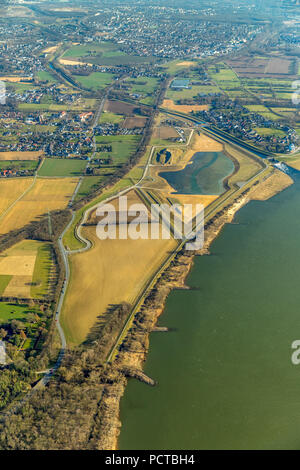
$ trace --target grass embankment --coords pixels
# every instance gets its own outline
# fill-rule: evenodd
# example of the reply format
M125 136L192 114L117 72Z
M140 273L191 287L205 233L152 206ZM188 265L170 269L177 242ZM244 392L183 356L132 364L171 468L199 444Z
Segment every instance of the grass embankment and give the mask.
M77 211L74 219L71 225L65 234L63 240L64 246L69 250L77 250L83 248L85 245L77 238L75 233L76 229L82 218L86 210L101 202L105 199L111 197L118 192L131 186L132 186L132 182L127 175L118 182L111 187L103 191L102 194L97 197L89 203L81 208Z
M248 156L243 152L236 149L229 144L225 143L224 148L225 152L232 156L238 163L238 169L233 175L228 178L228 184L233 185L239 183L243 183L249 180L253 176L259 172L263 167L262 163L257 159L252 158Z

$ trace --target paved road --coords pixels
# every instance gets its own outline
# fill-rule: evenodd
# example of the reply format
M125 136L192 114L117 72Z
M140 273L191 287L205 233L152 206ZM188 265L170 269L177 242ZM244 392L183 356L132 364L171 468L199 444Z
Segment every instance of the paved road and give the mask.
M46 374L41 380L39 385L45 385L48 383L52 376L60 366L66 350L67 344L64 332L60 320L63 305L66 293L70 278L70 267L68 258L69 254L77 253L85 251L91 248L91 242L83 237L80 232L81 226L86 220L88 214L86 212L80 225L77 230L77 235L82 242L87 245L82 249L71 251L66 250L63 243L63 239L65 234L73 223L76 214L73 210L71 219L58 240L59 247L65 267L65 276L55 316L56 328L57 326L61 341L61 348L59 356L56 363ZM92 126L92 132L98 124L101 115L110 89L108 89L99 106L96 112ZM70 201L69 207L72 207L75 198L80 188L83 178L81 177ZM97 145L95 136L93 135L94 150L92 158L97 151ZM87 166L90 165L88 161Z

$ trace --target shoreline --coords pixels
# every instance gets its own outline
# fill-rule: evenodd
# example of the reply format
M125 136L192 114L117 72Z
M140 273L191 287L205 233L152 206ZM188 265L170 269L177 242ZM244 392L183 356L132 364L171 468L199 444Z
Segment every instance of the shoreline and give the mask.
M128 378L136 377L142 373L149 349L149 341L150 333L155 329L158 320L164 311L167 298L173 289L190 289L186 284L186 280L194 264L195 256L210 255L209 247L220 234L225 224L232 223L237 212L245 205L252 200L267 200L293 184L293 180L287 175L276 170L257 186L252 187L247 193L242 195L228 207L215 216L213 220L208 222L205 227L205 240L204 245L199 251L193 252L182 250L176 257L173 263L164 271L147 297L143 305L136 316L132 327L129 331L120 351L117 357L111 365L112 369L118 372L118 379L113 383L105 386L100 407L102 422L100 426L100 439L98 443L98 450L117 450L119 437L122 425L120 417L120 401L125 392Z
M197 252L188 253L184 252L179 255L174 265L167 269L165 274L167 273L171 279L165 280L164 275L159 279L155 288L158 293L159 301L155 300L149 302L147 298L141 310L145 317L145 321L147 326L144 330L144 334L140 334L138 339L130 330L128 335L130 344L135 346L134 351L132 347L127 351L122 351L118 356L115 362L119 370L122 370L125 366L143 370L143 366L146 360L149 349L149 339L150 335L164 311L167 298L171 291L175 289L189 289L185 282L194 264L194 260L195 256L210 255L209 248L211 244L221 232L226 223L231 223L236 212L249 201L246 195L240 201L236 202L232 208L228 210L206 229L206 238L203 248ZM102 408L105 415L111 415L109 429L103 429L101 435L100 450L118 450L118 441L122 424L120 418L120 401L126 391L127 380L121 384L113 384L107 392L107 395L103 397L104 406ZM107 420L108 416L104 417L107 426ZM153 305L147 305L151 302Z

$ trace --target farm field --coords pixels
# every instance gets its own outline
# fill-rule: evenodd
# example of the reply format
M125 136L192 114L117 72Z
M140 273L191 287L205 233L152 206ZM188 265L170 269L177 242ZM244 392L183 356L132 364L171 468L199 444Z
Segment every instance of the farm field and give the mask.
M134 111L136 107L136 106L133 105L122 101L112 100L106 100L104 107L104 113L107 112L113 113L119 115L133 116L135 114Z
M147 118L145 117L127 117L124 122L122 127L125 128L131 129L138 128L144 128L146 124L147 120Z
M39 241L23 240L0 254L0 295L7 297L32 298L41 299L46 295L48 291L50 271L52 266L50 245Z
M18 184L16 185L16 179L0 179L0 220L2 226L2 218L5 211L31 186L33 182L33 178L18 178Z
M28 83L32 82L32 78L28 77L9 76L1 76L0 79L1 81L15 83L23 82L27 82L28 80Z
M39 176L52 177L66 177L77 176L82 174L85 168L87 163L85 160L75 159L64 159L46 158L40 168L38 174Z
M175 104L173 100L169 99L165 99L162 106L165 108L184 113L190 113L194 111L197 111L208 110L208 105L179 105Z
M170 140L179 137L179 135L175 128L171 126L163 125L161 125L154 128L153 131L151 140L151 144L153 145L157 145L161 141L167 145L170 144Z
M235 71L238 75L242 77L252 78L268 78L273 76L274 79L277 76L281 77L285 75L289 75L291 67L291 60L283 57L275 57L271 58L267 57L250 57L247 56L229 60L227 62Z
M84 228L84 236L90 239L93 243L93 248L86 252L70 256L71 272L71 279L62 315L62 323L69 345L75 345L84 341L95 323L103 318L108 308L112 305L117 305L123 302L133 303L135 299L141 291L145 283L160 265L170 251L176 247L176 243L173 239L167 240L99 240L96 235L96 226ZM85 297L78 298L78 292L84 290ZM110 267L108 272L106 266Z
M16 151L18 152L0 152L0 160L37 160L43 153L42 151L20 152Z
M7 233L12 230L18 229L39 217L53 210L62 209L66 207L75 189L78 182L78 178L72 178L48 179L37 179L34 185L4 216L1 221L0 234ZM15 180L12 182L16 185Z

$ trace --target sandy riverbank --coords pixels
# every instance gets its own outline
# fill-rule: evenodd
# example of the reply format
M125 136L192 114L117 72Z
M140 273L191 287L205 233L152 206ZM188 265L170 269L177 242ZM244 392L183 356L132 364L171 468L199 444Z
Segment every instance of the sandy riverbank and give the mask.
M197 252L180 251L175 260L158 279L155 287L146 299L140 311L137 315L133 326L126 338L122 349L112 366L121 372L126 368L141 370L146 359L149 346L149 334L154 329L158 319L163 312L167 297L172 289L186 288L185 281L193 265L194 255L207 255L211 244L220 233L225 224L232 222L238 210L251 200L266 200L293 184L293 179L275 169L266 179L243 194L232 204L220 211L205 227L205 242L203 248ZM102 401L102 415L101 438L97 447L102 450L116 450L121 427L120 414L120 401L125 391L126 383L124 378L118 382L106 386Z

